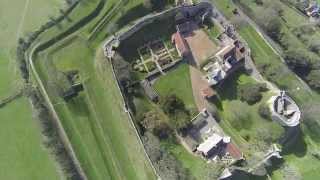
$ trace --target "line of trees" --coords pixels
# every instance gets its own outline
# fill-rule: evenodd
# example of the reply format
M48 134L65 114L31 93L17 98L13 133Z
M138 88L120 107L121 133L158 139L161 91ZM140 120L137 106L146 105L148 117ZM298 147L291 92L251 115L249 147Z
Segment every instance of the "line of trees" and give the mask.
M30 99L35 111L35 117L40 121L43 138L43 143L50 151L54 156L56 160L59 164L67 179L76 180L81 180L82 177L77 170L73 160L69 155L68 151L65 147L61 137L58 132L58 128L52 115L49 110L45 104L39 91L29 86L27 90L27 95L29 99Z

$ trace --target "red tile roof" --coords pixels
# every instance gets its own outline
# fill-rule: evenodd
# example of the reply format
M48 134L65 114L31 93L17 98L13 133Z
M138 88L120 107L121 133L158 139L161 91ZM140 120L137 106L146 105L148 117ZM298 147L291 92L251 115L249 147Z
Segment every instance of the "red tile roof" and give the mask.
M187 55L190 51L185 39L183 38L179 32L176 32L176 33L172 35L172 43L175 43L178 50L182 56L183 56Z
M228 143L227 146L227 151L234 159L238 160L243 159L243 155L241 151L232 143Z

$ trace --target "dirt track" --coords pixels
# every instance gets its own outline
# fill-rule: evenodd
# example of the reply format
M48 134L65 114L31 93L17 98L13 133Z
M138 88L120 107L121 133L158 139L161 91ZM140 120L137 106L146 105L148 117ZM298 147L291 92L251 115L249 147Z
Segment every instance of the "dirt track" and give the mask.
M186 40L189 46L192 53L192 55L189 59L190 69L190 73L192 85L193 94L195 102L199 111L202 111L205 107L206 109L206 101L203 97L202 94L202 90L207 88L210 86L209 85L205 79L203 78L204 74L199 70L199 66L204 62L205 62L208 57L213 56L216 52L218 48L216 44L214 44L214 43L204 31L198 28L193 28L195 29L189 36L185 37Z
M204 62L208 57L213 56L216 52L218 48L217 46L202 29L200 29L194 28L197 29L193 31L189 36L185 37L186 40L191 50L196 63L198 66Z
M201 90L208 87L208 83L203 79L202 71L201 73L196 67L192 66L190 66L190 72L192 87L194 99L196 104L199 111L202 111L205 107L206 109L206 101L203 97L201 93Z

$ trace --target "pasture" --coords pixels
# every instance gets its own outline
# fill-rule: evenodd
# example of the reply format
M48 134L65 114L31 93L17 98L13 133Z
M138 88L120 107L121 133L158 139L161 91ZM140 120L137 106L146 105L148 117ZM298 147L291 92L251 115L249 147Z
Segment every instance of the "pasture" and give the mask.
M0 108L0 119L1 123L0 132L0 143L1 147L0 158L0 173L2 179L18 180L21 179L32 179L36 180L49 179L55 180L63 178L58 171L57 165L53 158L49 154L48 150L42 145L42 139L40 126L37 120L33 118L31 106L27 98L22 97L13 101L5 106ZM16 66L16 48L19 37L22 37L35 30L52 16L58 13L58 9L63 6L63 2L59 0L50 0L46 1L38 0L2 0L0 3L0 99L4 98L22 87L22 81L20 77L19 71Z

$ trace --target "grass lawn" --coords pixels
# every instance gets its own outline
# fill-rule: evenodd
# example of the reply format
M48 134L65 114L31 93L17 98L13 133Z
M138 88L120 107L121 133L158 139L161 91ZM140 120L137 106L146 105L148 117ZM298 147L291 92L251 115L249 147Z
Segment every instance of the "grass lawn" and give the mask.
M56 164L51 156L49 156L46 148L42 144L42 137L40 134L41 129L33 118L31 113L32 111L28 100L24 97L16 100L4 107L0 109L1 124L0 129L0 144L1 148L0 155L0 169L1 179L14 180L28 179L39 180L47 179L50 180L57 180L62 178L57 171Z
M49 154L46 148L42 146L41 130L37 120L33 119L31 107L28 100L24 97L15 100L9 104L0 109L0 117L1 121L0 132L0 143L1 147L0 158L0 170L1 178L13 180L28 179L40 180L45 179L61 179L54 160ZM0 99L6 97L19 88L22 84L19 71L16 67L16 49L18 38L26 35L30 32L36 29L45 22L46 22L49 16L53 16L58 13L58 9L63 6L62 0L50 0L46 1L38 0L1 0L0 5Z
M272 94L269 92L264 92L261 101L250 106L248 103L241 101L237 91L239 85L247 83L257 84L257 82L249 76L239 71L229 78L218 91L219 96L221 101L218 107L222 119L221 126L225 129L227 129L227 133L231 134L244 152L245 153L249 154L255 151L261 151L262 148L259 142L265 141L263 134L269 134L275 142L281 136L283 132L283 128L277 123L272 121L261 118L258 112L259 104L266 103ZM241 126L237 127L237 121L241 121Z
M23 36L37 28L49 18L49 15L55 15L58 11L58 7L62 6L61 1L57 0L42 1L40 0L31 1L27 0L20 1L16 0L2 0L0 3L0 97L7 95L19 85L20 81L20 76L19 71L16 67L15 56L16 58L16 49L18 38Z
M141 145L128 118L127 114L123 110L123 106L120 95L112 75L110 65L105 66L105 71L99 73L95 68L95 62L104 58L101 51L99 51L95 60L95 52L92 47L88 46L87 41L80 38L67 40L55 48L50 49L36 60L38 69L44 81L49 82L58 81L48 74L58 71L79 70L82 79L84 83L85 89L78 97L67 103L62 100L56 93L49 83L45 84L53 103L58 103L55 107L59 115L76 153L87 175L90 179L154 179L154 174L145 156ZM51 68L47 68L50 63Z
M174 94L178 96L181 100L183 100L188 110L195 110L196 108L192 91L192 87L190 77L188 64L183 64L178 65L177 69L175 69L171 71L164 76L160 77L155 83L154 86L156 90L160 95L162 97L169 96L167 95Z

